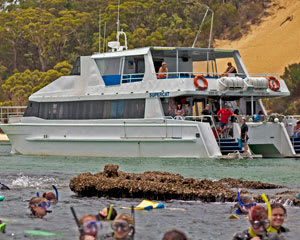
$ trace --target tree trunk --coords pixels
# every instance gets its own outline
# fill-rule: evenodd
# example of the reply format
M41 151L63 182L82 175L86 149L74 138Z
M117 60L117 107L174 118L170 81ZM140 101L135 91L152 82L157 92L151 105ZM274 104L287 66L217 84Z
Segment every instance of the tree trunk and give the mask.
M14 53L13 66L14 70L18 70L17 67L17 51L15 46L15 42L13 45L13 55Z
M12 44L13 56L13 70L18 70L17 67L17 55L16 42L10 39L9 38L9 42Z
M42 54L42 50L39 46L38 48L38 52L39 58L41 65L42 68L42 72L45 72L46 70L46 64L44 59L43 58Z

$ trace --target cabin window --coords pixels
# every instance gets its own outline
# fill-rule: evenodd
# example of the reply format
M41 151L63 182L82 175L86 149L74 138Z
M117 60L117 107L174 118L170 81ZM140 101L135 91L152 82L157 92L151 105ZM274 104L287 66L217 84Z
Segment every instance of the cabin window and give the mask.
M25 112L24 113L25 118L27 116L39 116L39 103L37 102L29 102Z
M144 56L127 56L125 57L124 68L124 72L122 78L122 83L128 83L142 81L144 76L145 70L145 65Z
M37 117L45 119L112 119L125 119L140 118L144 118L145 104L145 99L129 99L127 100L107 100L85 101L64 102L48 103L42 103L30 102L26 111L24 115L26 117Z
M122 65L122 58L120 57L116 58L112 58L98 59L95 60L99 70L101 74L106 86L117 85L119 85L121 81Z

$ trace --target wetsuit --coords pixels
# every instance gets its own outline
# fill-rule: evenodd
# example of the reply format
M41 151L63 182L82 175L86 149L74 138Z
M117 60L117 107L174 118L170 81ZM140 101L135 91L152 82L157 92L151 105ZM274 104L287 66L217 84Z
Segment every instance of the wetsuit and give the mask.
M272 227L269 229L268 230L269 232L273 232L278 234L279 235L279 239L281 240L285 240L286 238L284 237L285 233L290 232L290 230L288 228L281 226L279 230L276 229Z
M235 233L233 237L233 240L250 240L255 237L260 237L261 240L280 240L278 234L272 232L268 232L266 235L260 236L255 234L251 228L244 231L240 233Z

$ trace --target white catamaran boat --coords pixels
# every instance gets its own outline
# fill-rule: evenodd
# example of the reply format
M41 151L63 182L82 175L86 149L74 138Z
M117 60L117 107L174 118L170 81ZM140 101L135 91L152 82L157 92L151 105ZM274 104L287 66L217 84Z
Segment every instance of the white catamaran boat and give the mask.
M284 81L273 75L249 75L237 50L220 50L208 48L162 47L148 47L130 50L116 42L109 43L113 51L104 53L97 53L91 56L82 56L77 59L70 76L63 76L37 92L30 96L27 110L19 123L4 124L0 126L9 138L12 145L12 153L31 155L56 155L110 157L173 157L196 158L215 158L238 149L236 139L240 133L239 123L235 122L228 134L231 138L221 139L217 132L218 124L215 118L210 116L201 116L201 112L206 103L210 103L212 112L216 112L226 101L232 110L238 109L241 115L252 115L260 111L267 115L260 99L287 96L289 91ZM281 122L248 122L250 141L249 147L257 153L266 156L294 156L295 152L286 129ZM237 73L222 75L218 74L218 66L230 61L237 67ZM185 117L176 117L174 113L177 103L186 104ZM164 74L157 74L162 62L167 62L169 72ZM211 123L202 121L203 117L211 118Z

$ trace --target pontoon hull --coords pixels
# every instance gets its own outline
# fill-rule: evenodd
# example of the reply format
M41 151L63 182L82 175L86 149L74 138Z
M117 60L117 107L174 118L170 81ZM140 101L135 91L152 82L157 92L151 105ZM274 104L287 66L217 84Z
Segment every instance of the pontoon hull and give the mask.
M28 123L10 124L0 125L9 138L12 145L12 153L28 155L52 155L75 156L108 157L173 157L196 158L208 158L222 156L214 136L208 124L195 122L174 120L149 120L125 121L117 120L112 122L91 120L89 124L85 123L74 124L67 121L62 123L61 119L59 123L48 123L52 121L45 121L45 123Z

